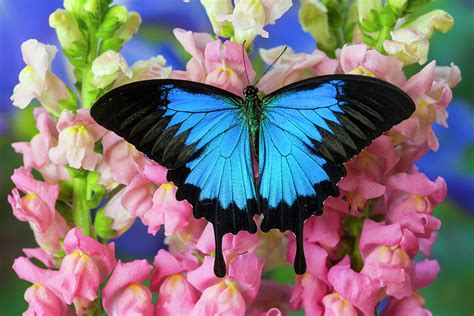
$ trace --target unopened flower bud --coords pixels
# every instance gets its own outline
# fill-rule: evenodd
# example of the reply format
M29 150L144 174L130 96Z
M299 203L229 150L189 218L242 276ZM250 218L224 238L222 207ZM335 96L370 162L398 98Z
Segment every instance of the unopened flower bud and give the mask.
M140 14L134 11L130 12L129 12L126 18L126 21L120 25L118 29L114 33L113 37L119 39L123 41L123 43L127 42L138 30L142 20Z
M358 3L359 19L361 22L365 19L368 19L372 10L374 10L377 12L381 10L382 8L382 1L380 0L360 0L356 3Z
M233 9L232 0L201 0L201 3L204 7L213 27L214 32L218 35L227 37L223 33L223 31L227 31L229 26L232 27L231 23L227 21L222 21L223 16L232 14Z
M399 12L403 12L407 6L407 4L408 0L387 0L387 4L397 11Z
M101 0L86 0L84 4L84 10L91 14L95 15L99 13L100 13L101 5Z
M331 35L328 20L328 9L321 1L317 0L303 0L299 13L299 20L302 26L303 30L311 34L313 38L315 38L320 48L326 50L333 51L336 47L336 39Z
M123 24L127 21L128 17L128 10L123 6L112 6L106 13L102 22L99 27L97 35L102 38L106 38L111 37L114 32Z
M435 30L440 31L444 33L448 32L452 28L454 24L454 20L452 16L446 12L442 10L434 10L419 17L412 22L405 26L408 28L412 28L430 38Z
M76 20L70 12L60 9L58 9L50 15L49 19L49 23L51 27L56 29L57 36L63 48L67 50L71 49L74 47L80 47L84 46L85 40L81 31L80 30ZM79 54L82 52L76 52Z

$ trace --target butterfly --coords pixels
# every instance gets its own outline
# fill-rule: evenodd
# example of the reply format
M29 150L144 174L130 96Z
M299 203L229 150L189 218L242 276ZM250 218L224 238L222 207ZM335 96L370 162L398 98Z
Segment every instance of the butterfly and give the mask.
M168 169L167 179L178 187L176 198L189 200L196 218L205 218L213 224L216 249L214 271L216 276L223 277L227 272L222 250L222 236L227 233L237 234L241 229L254 234L257 230L254 215L263 214L260 229L264 232L274 229L293 232L296 237L295 273L302 274L307 270L303 247L303 224L312 215L321 215L326 197L339 195L337 183L346 173L344 164L387 130L410 116L416 110L413 100L396 86L379 79L355 75L330 75L311 78L288 85L261 98L257 87L250 85L243 90L244 98L214 86L184 80L160 79L135 82L114 89L99 99L91 109L91 115L99 124L121 136L150 158Z

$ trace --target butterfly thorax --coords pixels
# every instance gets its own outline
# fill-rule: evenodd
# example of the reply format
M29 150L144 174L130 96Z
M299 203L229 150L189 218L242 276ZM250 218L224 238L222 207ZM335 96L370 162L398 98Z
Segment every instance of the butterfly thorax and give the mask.
M262 110L262 102L258 95L258 88L254 86L250 85L243 89L244 99L244 103L243 105L245 113L245 119L250 131L253 146L258 145L258 133L261 120Z

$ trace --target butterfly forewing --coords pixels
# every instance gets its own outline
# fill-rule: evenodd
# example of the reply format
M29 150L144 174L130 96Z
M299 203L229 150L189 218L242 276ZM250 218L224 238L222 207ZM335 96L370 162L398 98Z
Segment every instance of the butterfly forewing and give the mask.
M133 83L118 88L104 95L92 108L91 115L101 125L123 137L150 158L169 169L167 178L178 186L177 199L187 199L193 206L193 211L196 218L204 217L213 224L216 238L216 258L215 273L220 276L225 275L225 265L221 250L221 239L224 234L230 232L235 234L242 229L254 233L257 229L252 217L258 212L252 166L249 131L243 116L241 98L229 92L204 84L178 80L151 80Z
M297 251L295 259L295 271L300 274L304 273L306 268L302 238L304 221L312 215L322 213L323 203L328 196L336 196L340 193L336 184L345 173L343 164L367 146L376 138L396 124L407 118L415 110L415 105L409 96L395 86L375 78L351 75L333 75L307 79L282 88L263 98L263 117L260 124L259 173L259 199L264 218L260 228L264 231L276 228L282 231L291 230L297 235Z

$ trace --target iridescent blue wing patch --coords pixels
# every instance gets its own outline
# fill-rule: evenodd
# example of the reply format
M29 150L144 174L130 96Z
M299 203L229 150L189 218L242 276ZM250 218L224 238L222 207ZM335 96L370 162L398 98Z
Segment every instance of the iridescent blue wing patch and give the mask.
M120 135L150 158L169 169L167 178L178 186L177 199L187 199L193 206L193 211L196 218L204 217L214 225L216 241L216 275L223 276L226 270L221 250L221 239L224 234L230 232L234 234L241 230L246 230L252 233L256 232L256 226L252 216L258 213L252 163L248 128L243 117L241 98L229 92L207 85L188 81L172 80L152 80L133 83L117 88L103 96L92 108L91 115L98 123Z
M302 235L304 221L313 214L321 215L323 207L323 203L328 196L336 196L340 193L336 184L345 173L343 164L367 146L376 138L396 124L407 118L414 111L415 106L411 98L398 88L384 81L368 77L345 75L332 75L313 78L292 84L270 94L263 99L263 117L260 125L259 150L259 197L261 210L265 216L260 228L264 231L276 228L282 231L290 230L294 232L297 238L297 253L295 259L295 271L300 274L305 272L306 266L303 249Z

